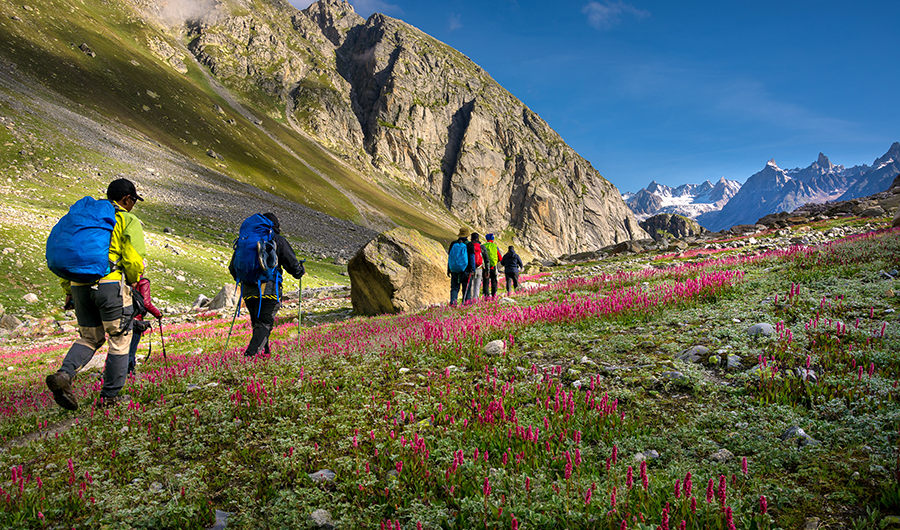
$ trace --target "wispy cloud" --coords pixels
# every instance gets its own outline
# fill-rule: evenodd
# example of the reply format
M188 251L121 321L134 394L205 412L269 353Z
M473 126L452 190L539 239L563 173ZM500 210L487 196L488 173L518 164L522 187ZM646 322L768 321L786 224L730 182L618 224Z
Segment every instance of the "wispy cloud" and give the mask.
M448 23L448 31L452 31L457 30L463 28L463 25L461 21L461 15L455 14L449 16Z
M633 17L639 20L650 16L650 12L633 6L620 1L607 1L603 2L591 1L582 9L582 13L586 14L591 25L600 30L606 30L611 28L621 22L622 18L626 16Z
M618 64L617 86L622 97L645 101L648 107L680 108L697 118L703 117L711 122L738 124L770 128L774 131L794 131L816 137L844 137L859 133L857 124L843 119L837 118L773 92L770 86L765 82L738 74L732 75L715 71L706 66L677 64L652 61L644 64Z

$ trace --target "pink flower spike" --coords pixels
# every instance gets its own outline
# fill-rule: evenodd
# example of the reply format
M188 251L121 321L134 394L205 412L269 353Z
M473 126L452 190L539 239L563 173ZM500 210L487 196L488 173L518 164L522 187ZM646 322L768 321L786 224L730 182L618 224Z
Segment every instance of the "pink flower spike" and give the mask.
M746 476L748 473L748 462L746 457L742 457L741 465L741 469L742 473Z
M761 514L765 515L767 512L767 500L765 496L761 495L759 499L760 509Z

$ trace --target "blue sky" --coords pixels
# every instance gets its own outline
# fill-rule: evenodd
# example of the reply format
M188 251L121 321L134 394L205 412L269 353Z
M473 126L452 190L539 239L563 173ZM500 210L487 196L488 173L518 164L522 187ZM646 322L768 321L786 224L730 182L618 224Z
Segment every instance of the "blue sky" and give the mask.
M900 138L900 1L851 1L787 0L768 2L631 0L627 1L590 0L543 2L525 0L352 0L351 5L364 18L376 11L401 19L466 54L546 121L578 152L623 192L639 190L653 180L672 186L726 178L743 182L773 158L781 168L807 167L823 151L836 165L870 164ZM310 4L309 0L291 0L300 9Z

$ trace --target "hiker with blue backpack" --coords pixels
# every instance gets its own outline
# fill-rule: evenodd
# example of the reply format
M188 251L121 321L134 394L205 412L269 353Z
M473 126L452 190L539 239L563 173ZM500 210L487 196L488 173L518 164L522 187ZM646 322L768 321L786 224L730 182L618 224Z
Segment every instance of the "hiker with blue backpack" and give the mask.
M146 250L141 222L131 211L138 201L143 201L132 182L121 177L109 183L106 201L85 197L74 204L66 215L53 227L47 241L46 256L49 269L62 279L60 283L67 295L66 302L73 302L80 337L69 349L58 371L46 377L46 383L58 405L72 412L78 409L78 403L71 386L77 371L88 363L96 352L108 339L109 345L98 406L106 407L130 400L129 396L119 394L127 379L128 355L131 338L132 308L131 285L139 281L143 272Z
M475 268L474 251L472 244L467 239L472 232L465 228L461 228L458 234L458 239L453 242L448 249L448 266L447 273L451 280L450 305L452 306L456 305L458 296L461 288L463 296L463 303L469 300L469 293L468 288L470 277Z
M252 331L251 339L243 355L249 357L255 356L261 349L265 355L270 355L269 336L274 326L276 313L280 307L283 269L299 280L305 273L303 262L298 260L294 251L286 239L281 234L279 221L274 213L253 214L242 223L238 237L233 244L234 252L229 267L230 274L240 285L242 298L250 315Z

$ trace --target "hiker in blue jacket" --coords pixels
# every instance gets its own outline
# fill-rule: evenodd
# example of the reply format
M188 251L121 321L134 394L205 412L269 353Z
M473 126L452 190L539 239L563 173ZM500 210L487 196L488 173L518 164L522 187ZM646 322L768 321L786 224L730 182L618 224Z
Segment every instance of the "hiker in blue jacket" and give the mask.
M251 282L242 282L241 286L242 298L250 315L252 331L252 336L244 354L247 358L254 356L262 349L265 355L270 355L269 336L274 326L276 314L281 305L280 301L282 268L298 280L306 273L303 263L298 260L294 251L286 239L280 233L280 223L274 213L266 213L262 215L272 221L278 261L278 282L263 283L261 287ZM229 270L233 278L238 279L233 256L229 265Z
M458 296L461 288L463 295L463 302L467 301L468 289L469 281L475 267L475 262L472 243L467 240L471 233L471 229L461 228L458 234L458 239L451 243L448 249L448 266L447 273L451 280L450 305L456 305ZM457 247L457 245L462 245L462 247Z
M513 246L511 244L508 248L508 252L504 255L500 262L504 267L505 274L507 295L510 295L514 290L518 289L519 284L518 280L520 271L525 268L521 259L515 251Z

